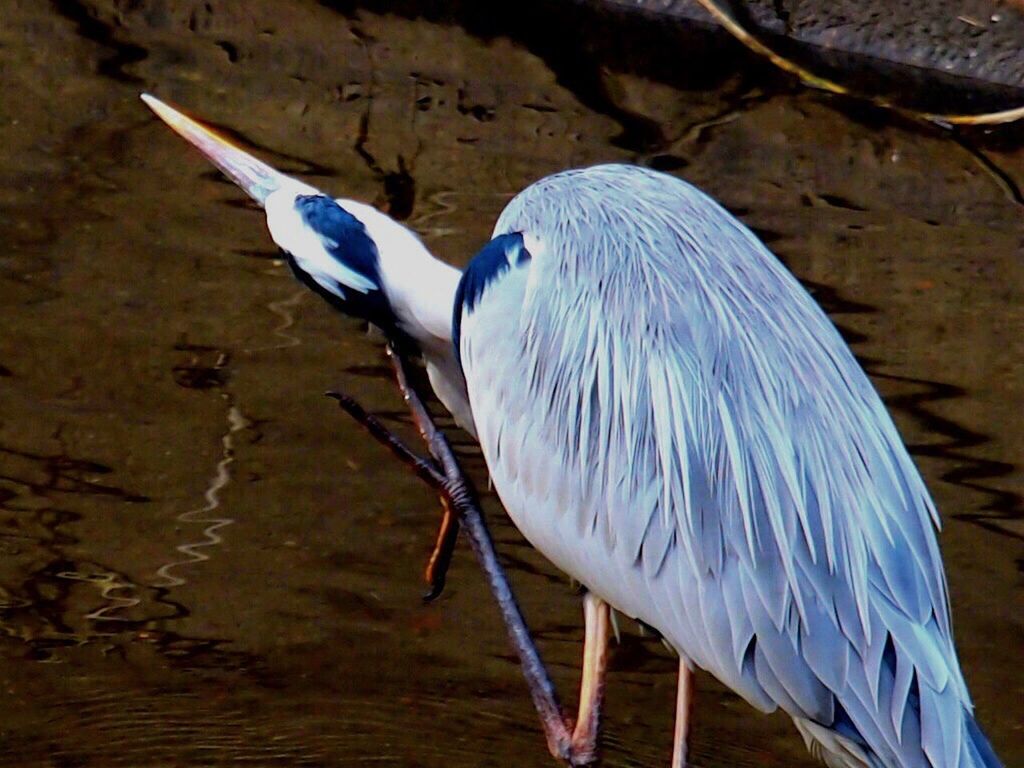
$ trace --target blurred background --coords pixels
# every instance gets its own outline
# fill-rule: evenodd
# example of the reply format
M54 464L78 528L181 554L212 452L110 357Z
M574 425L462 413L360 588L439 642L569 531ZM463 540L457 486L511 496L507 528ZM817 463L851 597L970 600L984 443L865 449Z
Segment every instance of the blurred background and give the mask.
M435 498L322 396L340 386L401 429L404 417L378 342L296 284L272 247L261 215L138 101L145 89L227 129L266 160L328 192L375 203L416 230L438 256L462 266L484 241L506 200L534 179L568 167L607 161L635 162L668 171L703 187L752 227L808 287L845 334L887 401L946 519L942 538L961 656L982 722L1007 765L1024 764L1024 609L1024 197L1024 133L1014 126L950 130L861 101L808 90L678 3L468 3L132 0L3 0L0 30L0 711L0 763L13 766L446 766L553 765L493 605L468 549L460 546L445 596L424 606L422 572L439 517ZM666 766L671 742L676 661L624 621L622 642L613 651L604 741L607 766ZM1004 62L943 79L928 62L895 55L880 75L861 59L823 62L831 74L884 84L888 97L913 108L953 112L1012 107L1014 59L995 44L958 50L957 62ZM485 507L515 587L568 704L574 701L582 634L578 602L568 581L524 543L490 496ZM761 716L705 675L700 677L692 749L694 766L814 766L787 718ZM979 0L963 26L988 29L1020 6ZM482 480L482 461L465 440L467 463ZM823 52L793 32L793 51Z

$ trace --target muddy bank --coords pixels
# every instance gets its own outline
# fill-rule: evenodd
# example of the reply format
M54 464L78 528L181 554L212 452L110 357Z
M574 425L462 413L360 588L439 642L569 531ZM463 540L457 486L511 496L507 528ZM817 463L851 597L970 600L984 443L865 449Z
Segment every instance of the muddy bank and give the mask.
M817 72L866 93L897 96L909 106L930 110L999 110L1024 104L1024 5L1018 2L990 0L926 0L922 2L869 0L722 0L718 4L732 14L745 28L783 54ZM697 0L591 0L593 5L646 18L653 24L686 24L714 28L717 24Z

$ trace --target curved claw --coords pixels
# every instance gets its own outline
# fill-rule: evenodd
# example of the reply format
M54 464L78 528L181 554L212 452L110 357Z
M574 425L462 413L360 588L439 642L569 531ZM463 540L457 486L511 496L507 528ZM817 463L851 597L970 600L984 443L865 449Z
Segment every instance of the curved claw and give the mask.
M441 595L445 587L447 573L451 563L460 527L458 519L446 497L442 495L440 499L443 513L434 549L427 564L425 571L425 576L430 588L423 598L425 603L431 602Z

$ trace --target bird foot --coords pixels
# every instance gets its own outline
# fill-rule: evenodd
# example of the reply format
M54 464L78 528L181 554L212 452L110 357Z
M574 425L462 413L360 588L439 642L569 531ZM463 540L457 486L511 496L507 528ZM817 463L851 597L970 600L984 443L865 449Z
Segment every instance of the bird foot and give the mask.
M575 746L572 746L571 753L567 764L573 768L593 765L597 763L598 759L598 752L595 745L585 745Z
M548 748L554 758L573 768L581 768L595 764L598 759L598 752L595 738L582 739L572 736L573 726L570 721L555 728L545 728Z
M596 756L596 731L592 743L580 741L562 715L557 693L532 638L498 558L474 489L463 472L447 439L434 423L420 396L408 378L407 362L399 351L389 344L388 351L399 387L430 456L420 456L349 396L341 393L329 393L347 413L440 494L443 501L445 516L428 572L433 594L441 589L458 530L464 530L498 605L510 641L518 657L536 709L543 725L549 748L554 756L574 768L593 764Z

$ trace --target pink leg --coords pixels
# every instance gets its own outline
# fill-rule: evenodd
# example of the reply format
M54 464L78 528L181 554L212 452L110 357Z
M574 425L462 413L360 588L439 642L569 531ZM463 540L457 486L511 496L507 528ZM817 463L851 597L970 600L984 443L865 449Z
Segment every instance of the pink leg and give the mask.
M684 659L680 658L679 665L673 753L671 768L685 768L687 764L687 753L690 715L694 693L693 678L693 673Z
M563 715L554 686L540 657L498 559L474 491L467 481L447 440L434 424L421 398L409 382L405 359L390 346L388 350L398 382L414 420L431 453L431 458L421 457L348 395L329 392L345 410L440 494L446 511L437 546L428 568L428 577L433 588L430 596L435 596L443 585L444 575L459 527L465 531L495 597L510 639L519 658L552 755L574 768L592 763L595 759L610 630L610 608L605 602L589 593L584 600L586 630L578 722L575 726Z
M585 640L578 714L572 738L572 765L584 765L596 761L601 709L605 684L610 634L610 609L608 604L589 591L584 597Z

